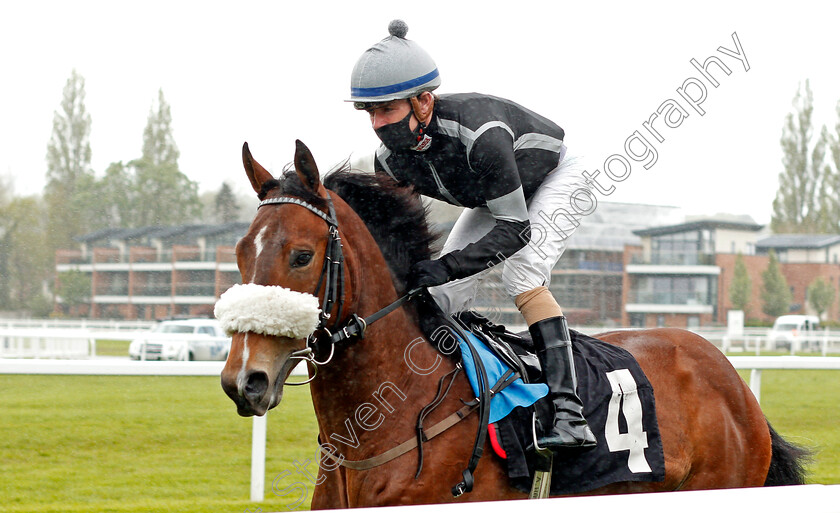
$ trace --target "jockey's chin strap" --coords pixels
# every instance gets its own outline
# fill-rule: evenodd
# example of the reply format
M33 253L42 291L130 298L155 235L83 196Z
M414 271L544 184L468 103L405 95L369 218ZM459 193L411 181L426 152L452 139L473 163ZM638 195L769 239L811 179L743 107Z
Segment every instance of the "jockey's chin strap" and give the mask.
M311 382L317 372L317 366L328 364L333 358L337 344L355 337L363 338L366 327L395 310L423 289L420 288L413 290L370 316L363 318L354 313L342 328L338 328L337 323L341 321L344 304L345 273L341 239L338 228L338 222L330 195L326 192L328 212L324 212L311 204L299 198L284 196L266 199L259 204L258 208L268 205L293 204L305 208L324 220L329 228L329 239L326 247L322 271L313 295L317 297L323 284L324 293L318 325L315 330L307 339L307 345L304 349L292 352L290 358L309 362L315 366L315 374L304 382L290 382L286 385L302 385ZM331 311L337 303L336 322L331 330L327 325L331 317Z

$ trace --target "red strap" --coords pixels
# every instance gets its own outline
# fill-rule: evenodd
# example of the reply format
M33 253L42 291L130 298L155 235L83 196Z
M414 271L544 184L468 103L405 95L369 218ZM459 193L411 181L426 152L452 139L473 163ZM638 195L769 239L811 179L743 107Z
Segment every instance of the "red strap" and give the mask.
M496 454L503 459L508 459L505 451L501 445L498 439L496 424L493 423L488 425L488 430L491 446Z

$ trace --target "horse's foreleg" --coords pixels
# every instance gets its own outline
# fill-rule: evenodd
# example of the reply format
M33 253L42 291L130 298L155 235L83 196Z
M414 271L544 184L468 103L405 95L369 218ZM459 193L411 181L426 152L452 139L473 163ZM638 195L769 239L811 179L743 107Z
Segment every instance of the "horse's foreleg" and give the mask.
M342 468L331 471L326 471L319 467L318 480L319 484L314 487L311 504L311 509L316 510L346 508L349 507L346 500L345 483L345 477Z

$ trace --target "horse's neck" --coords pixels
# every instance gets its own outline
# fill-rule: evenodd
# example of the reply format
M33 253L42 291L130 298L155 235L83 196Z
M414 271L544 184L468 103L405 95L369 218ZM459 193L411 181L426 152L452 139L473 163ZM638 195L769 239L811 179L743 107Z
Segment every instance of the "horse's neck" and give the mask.
M384 444L392 446L413 436L418 411L434 397L439 378L451 369L453 364L441 355L427 342L419 328L403 309L398 309L368 328L365 337L340 350L333 362L321 371L312 385L312 394L322 441L331 443L348 459L366 458L383 451L379 447Z
M367 457L380 451L383 444L392 446L414 435L414 425L420 409L434 397L439 378L453 368L452 362L441 356L425 339L421 330L404 305L367 327L364 338L348 343L345 347L339 348L332 362L321 369L311 388L322 441L332 443L348 459ZM346 248L346 259L350 275L352 293L347 312L367 317L398 298L384 257L362 222L351 217L342 226L345 231L343 239L355 242Z

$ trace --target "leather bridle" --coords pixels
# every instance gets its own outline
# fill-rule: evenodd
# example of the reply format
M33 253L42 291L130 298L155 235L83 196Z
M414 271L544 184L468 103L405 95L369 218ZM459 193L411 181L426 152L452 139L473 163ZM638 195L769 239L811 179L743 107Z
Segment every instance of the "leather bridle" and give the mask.
M310 378L301 382L287 382L286 385L305 385L315 378L319 366L329 364L335 353L336 345L355 337L363 338L366 327L400 307L422 289L413 290L370 316L363 318L354 313L342 327L337 326L341 322L345 299L345 278L344 259L336 214L329 192L325 192L328 209L326 212L299 198L284 196L266 199L259 203L258 208L269 205L293 204L305 208L325 221L329 229L329 238L327 242L321 274L313 295L317 297L323 284L324 293L319 316L319 323L314 332L307 337L307 343L305 348L291 353L290 359L305 361L313 366L314 371ZM330 328L328 324L332 316L330 312L337 305L335 324Z

